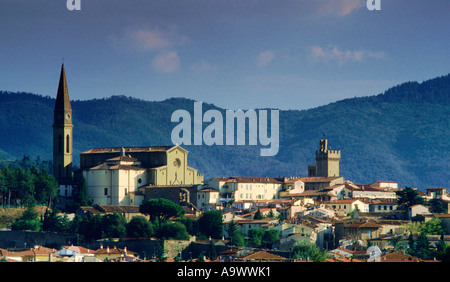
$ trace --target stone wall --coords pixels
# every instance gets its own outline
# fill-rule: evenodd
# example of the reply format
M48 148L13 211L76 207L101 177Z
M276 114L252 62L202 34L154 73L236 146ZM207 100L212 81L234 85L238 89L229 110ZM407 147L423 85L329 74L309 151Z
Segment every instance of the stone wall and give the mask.
M39 245L47 247L55 248L59 248L64 245L77 244L77 234L73 233L40 232L25 231L17 230L13 231L9 230L0 230L0 248L8 249L15 248L30 248L35 245Z

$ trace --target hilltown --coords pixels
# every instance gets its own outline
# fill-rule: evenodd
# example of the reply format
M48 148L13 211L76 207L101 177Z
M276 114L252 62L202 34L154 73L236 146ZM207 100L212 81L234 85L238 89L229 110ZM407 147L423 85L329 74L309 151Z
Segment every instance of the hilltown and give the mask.
M80 169L72 171L72 111L68 94L65 72L62 66L54 113L53 136L53 175L58 184L57 209L64 210L73 207L83 192L89 205L80 205L72 212L55 216L73 222L88 218L84 235L67 232L28 231L25 227L0 230L0 261L61 261L66 262L125 261L298 261L361 262L365 261L394 262L449 261L450 219L449 208L450 198L445 187L429 187L425 191L401 186L392 181L377 181L367 184L357 184L340 175L339 166L341 150L329 150L328 139L321 139L315 153L316 163L305 168L308 176L270 177L231 176L206 179L194 168L188 166L188 151L178 145L166 146L96 148L80 153ZM96 236L92 236L102 219L107 217L109 225ZM124 220L122 232L111 232L120 220ZM154 225L158 232L142 232L148 225ZM43 220L50 218L51 211L47 210ZM120 234L117 238L110 234Z

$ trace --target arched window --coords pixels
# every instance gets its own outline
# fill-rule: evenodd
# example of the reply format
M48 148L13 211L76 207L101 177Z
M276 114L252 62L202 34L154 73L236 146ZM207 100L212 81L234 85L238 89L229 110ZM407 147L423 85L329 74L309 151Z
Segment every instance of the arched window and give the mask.
M68 134L66 137L66 152L69 153L70 153L70 137Z

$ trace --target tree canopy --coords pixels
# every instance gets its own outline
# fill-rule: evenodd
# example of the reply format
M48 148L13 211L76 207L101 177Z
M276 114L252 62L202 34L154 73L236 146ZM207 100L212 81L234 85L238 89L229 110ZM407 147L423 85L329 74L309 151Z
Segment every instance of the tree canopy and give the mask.
M181 206L167 199L161 198L157 199L151 199L144 203L140 205L139 210L141 213L149 215L153 218L157 217L160 223L172 217L180 217L184 216L184 211Z

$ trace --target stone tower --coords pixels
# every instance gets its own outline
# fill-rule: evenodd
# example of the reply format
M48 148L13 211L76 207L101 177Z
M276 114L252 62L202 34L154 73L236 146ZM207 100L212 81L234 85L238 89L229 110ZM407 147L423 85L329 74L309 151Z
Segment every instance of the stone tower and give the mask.
M321 139L319 144L320 146L319 150L316 151L316 171L314 176L331 177L336 177L340 176L339 173L340 150L328 150L328 144L327 139Z
M53 136L53 174L60 185L71 183L72 177L72 153L73 135L72 112L66 78L64 64L62 64L60 77L54 111Z

